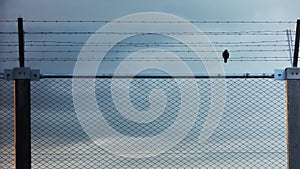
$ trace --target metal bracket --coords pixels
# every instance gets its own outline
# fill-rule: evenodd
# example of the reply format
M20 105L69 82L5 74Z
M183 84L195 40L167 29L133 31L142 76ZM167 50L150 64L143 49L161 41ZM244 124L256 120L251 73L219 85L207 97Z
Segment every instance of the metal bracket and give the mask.
M286 75L285 70L279 69L275 69L274 76L275 80L286 80Z
M279 69L275 69L275 71L274 76L275 80L300 80L300 68L293 67L291 68L287 68L284 70Z
M289 79L287 80L292 79L298 79L299 81L300 77L300 68L295 68L297 67L293 68L287 68L285 69L286 73L286 79Z
M32 81L38 81L40 78L40 70L34 69L31 70L30 68L26 67L20 67L22 68L6 69L4 71L4 79L7 80L24 79L30 79Z

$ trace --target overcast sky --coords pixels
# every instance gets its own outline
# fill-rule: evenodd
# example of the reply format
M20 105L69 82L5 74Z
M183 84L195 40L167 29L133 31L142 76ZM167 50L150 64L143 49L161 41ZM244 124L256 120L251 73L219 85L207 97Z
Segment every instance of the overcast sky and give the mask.
M18 16L22 16L27 20L112 20L130 14L142 12L160 12L169 13L193 21L248 21L261 21L295 21L300 16L299 12L300 4L300 0L288 0L284 1L280 0L254 0L250 1L232 0L223 1L217 0L209 0L205 1L195 0L153 0L149 1L133 0L91 0L87 1L63 0L40 1L34 0L1 0L0 5L0 20L15 20ZM295 23L287 23L285 24L196 24L202 31L234 31L269 30L284 31L289 27L295 31ZM251 72L272 73L274 68L283 68L289 66L289 61L279 62L229 62L230 63L224 65L225 71L230 73ZM269 37L271 36L255 37L243 37L207 36L211 41L230 42L235 41L258 40L287 40L284 35ZM247 56L272 57L289 57L286 50L281 52L235 53L231 53L231 58ZM60 68L60 71L70 72L73 66L67 66L68 69L63 65L67 63L38 63L27 63L32 67L42 69L43 72L56 72L48 69L49 65ZM75 28L70 28L70 25L60 25L62 29L56 29L59 30L82 30L95 31L104 25L100 23L92 25L80 25ZM56 30L53 25L49 25L25 23L25 31L29 31L33 30L38 31L49 30ZM15 23L0 23L0 31L17 30ZM5 68L9 68L16 66L16 62L0 62L0 73ZM231 49L229 45L228 46L216 47L216 51L221 51L226 48L230 50L237 50L237 48ZM14 37L2 36L0 40L5 41L15 39ZM0 57L11 57L14 55L5 55L1 54ZM88 35L82 38L83 42L88 39ZM79 54L74 52L72 57L75 57ZM282 47L279 49L285 49L288 47ZM284 42L279 45L287 44ZM7 49L1 48L2 51ZM254 50L257 48L249 48Z
M39 19L89 19L114 19L131 13L153 11L170 13L194 20L275 20L295 20L299 15L300 2L296 0L288 0L284 1L280 0L254 0L250 1L232 0L221 1L217 0L204 1L194 0L182 1L184 0L153 0L149 1L133 0L89 0L85 1L63 0L40 1L34 0L1 0L1 13L0 17L3 19L14 19L21 14L24 18Z

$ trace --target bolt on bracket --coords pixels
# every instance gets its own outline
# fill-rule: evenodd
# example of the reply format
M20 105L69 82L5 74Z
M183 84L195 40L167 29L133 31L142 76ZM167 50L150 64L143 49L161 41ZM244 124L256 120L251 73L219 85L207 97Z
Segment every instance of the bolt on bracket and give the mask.
M275 71L274 76L275 80L300 80L300 68L292 67L290 68L286 68L285 70L279 69L275 69Z
M7 80L25 79L30 79L32 81L38 81L40 78L40 70L36 69L31 69L28 67L20 67L22 68L6 69L4 71L4 79Z

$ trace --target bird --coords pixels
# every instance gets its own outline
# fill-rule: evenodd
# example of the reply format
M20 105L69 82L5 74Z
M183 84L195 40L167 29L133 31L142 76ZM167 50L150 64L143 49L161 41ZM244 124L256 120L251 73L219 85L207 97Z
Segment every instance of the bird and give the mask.
M225 49L222 54L223 60L224 58L224 63L227 63L227 61L229 58L229 53L227 49Z

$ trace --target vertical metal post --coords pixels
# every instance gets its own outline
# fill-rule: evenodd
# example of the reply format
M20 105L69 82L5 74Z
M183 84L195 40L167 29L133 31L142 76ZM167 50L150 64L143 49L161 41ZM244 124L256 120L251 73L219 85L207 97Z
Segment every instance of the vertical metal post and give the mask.
M30 78L23 79L15 79L14 82L14 125L15 159L15 169L31 169L31 130L30 123L31 119L30 114L31 110L30 105ZM19 51L20 67L25 67L24 66L24 38L22 18L18 18L19 42ZM20 72L16 73L20 76L25 75L25 72L20 71ZM19 70L23 70L22 68Z
M287 138L288 146L287 144L288 154L288 168L291 169L300 169L300 80L287 80Z
M297 68L298 58L299 47L300 25L300 19L298 19L297 22L296 34L295 43L293 63L293 68L288 68L286 69L287 73L287 108L287 135L288 163L288 168L291 169L299 169L300 167L300 77L299 79L300 73L300 68Z
M293 67L297 67L298 61L299 45L300 28L300 19L297 20L296 30L295 45L294 52L293 63Z
M20 67L24 67L24 37L23 22L23 18L18 18L18 32L19 48L19 63Z
M293 53L292 44L292 40L291 29L287 29L286 32L288 44L288 48L290 57L290 65L293 66L293 60L292 51Z
M15 111L14 112L14 130L15 150L15 168L18 169L30 169L31 167L31 142L30 111L30 79L16 79L14 82L15 87L14 88L15 99L14 100Z

